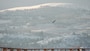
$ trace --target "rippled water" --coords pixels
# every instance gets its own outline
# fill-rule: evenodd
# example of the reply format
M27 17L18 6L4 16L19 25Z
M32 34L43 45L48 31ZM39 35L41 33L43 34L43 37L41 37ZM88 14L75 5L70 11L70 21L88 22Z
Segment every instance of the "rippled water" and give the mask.
M20 10L14 11L10 11L0 12L0 46L3 47L14 47L31 48L43 48L48 47L46 48L51 47L51 48L54 47L90 47L90 19L89 15L90 17L90 12L89 10L81 9L66 8L62 7L44 7L46 8L42 8L34 10L26 10L18 11Z

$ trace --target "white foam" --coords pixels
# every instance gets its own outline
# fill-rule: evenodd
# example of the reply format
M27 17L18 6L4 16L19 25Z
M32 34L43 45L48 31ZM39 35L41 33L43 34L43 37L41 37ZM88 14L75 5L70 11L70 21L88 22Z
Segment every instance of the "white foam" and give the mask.
M44 3L46 4L42 4L31 6L21 7L9 8L11 9L0 10L0 12L10 11L23 10L30 9L28 10L37 9L47 6L53 7L60 6L66 6L72 4L70 3Z
M60 40L62 38L60 37L56 37L52 38L47 38L43 40L36 42L39 44L45 45L49 43L50 42L57 40Z

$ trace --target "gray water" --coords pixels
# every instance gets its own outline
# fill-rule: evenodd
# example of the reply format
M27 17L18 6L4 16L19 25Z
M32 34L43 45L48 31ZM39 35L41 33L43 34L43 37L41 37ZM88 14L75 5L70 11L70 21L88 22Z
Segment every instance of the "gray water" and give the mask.
M17 48L21 47L22 48L53 48L56 47L54 48L62 47L60 48L67 47L90 47L90 10L80 8L74 9L75 8L59 7L44 7L42 8L41 8L33 10L22 10L10 11L0 12L0 47L10 47Z

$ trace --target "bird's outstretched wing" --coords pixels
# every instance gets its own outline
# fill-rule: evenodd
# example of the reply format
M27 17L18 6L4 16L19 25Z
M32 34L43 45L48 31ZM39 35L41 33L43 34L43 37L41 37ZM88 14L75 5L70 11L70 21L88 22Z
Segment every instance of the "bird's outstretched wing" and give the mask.
M56 21L57 20L53 20L52 23L55 23Z

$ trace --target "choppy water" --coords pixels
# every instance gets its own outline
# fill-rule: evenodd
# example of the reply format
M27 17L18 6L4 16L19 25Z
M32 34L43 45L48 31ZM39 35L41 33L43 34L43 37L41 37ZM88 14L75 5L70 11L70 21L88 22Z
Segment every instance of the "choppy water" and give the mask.
M90 47L90 12L89 10L81 9L66 8L62 7L45 7L47 8L43 8L34 10L28 10L18 11L20 10L14 11L10 11L0 12L0 46L3 47L14 47L31 48L43 48L48 47L46 48L51 47L51 48L54 47ZM54 19L55 21L53 24Z

